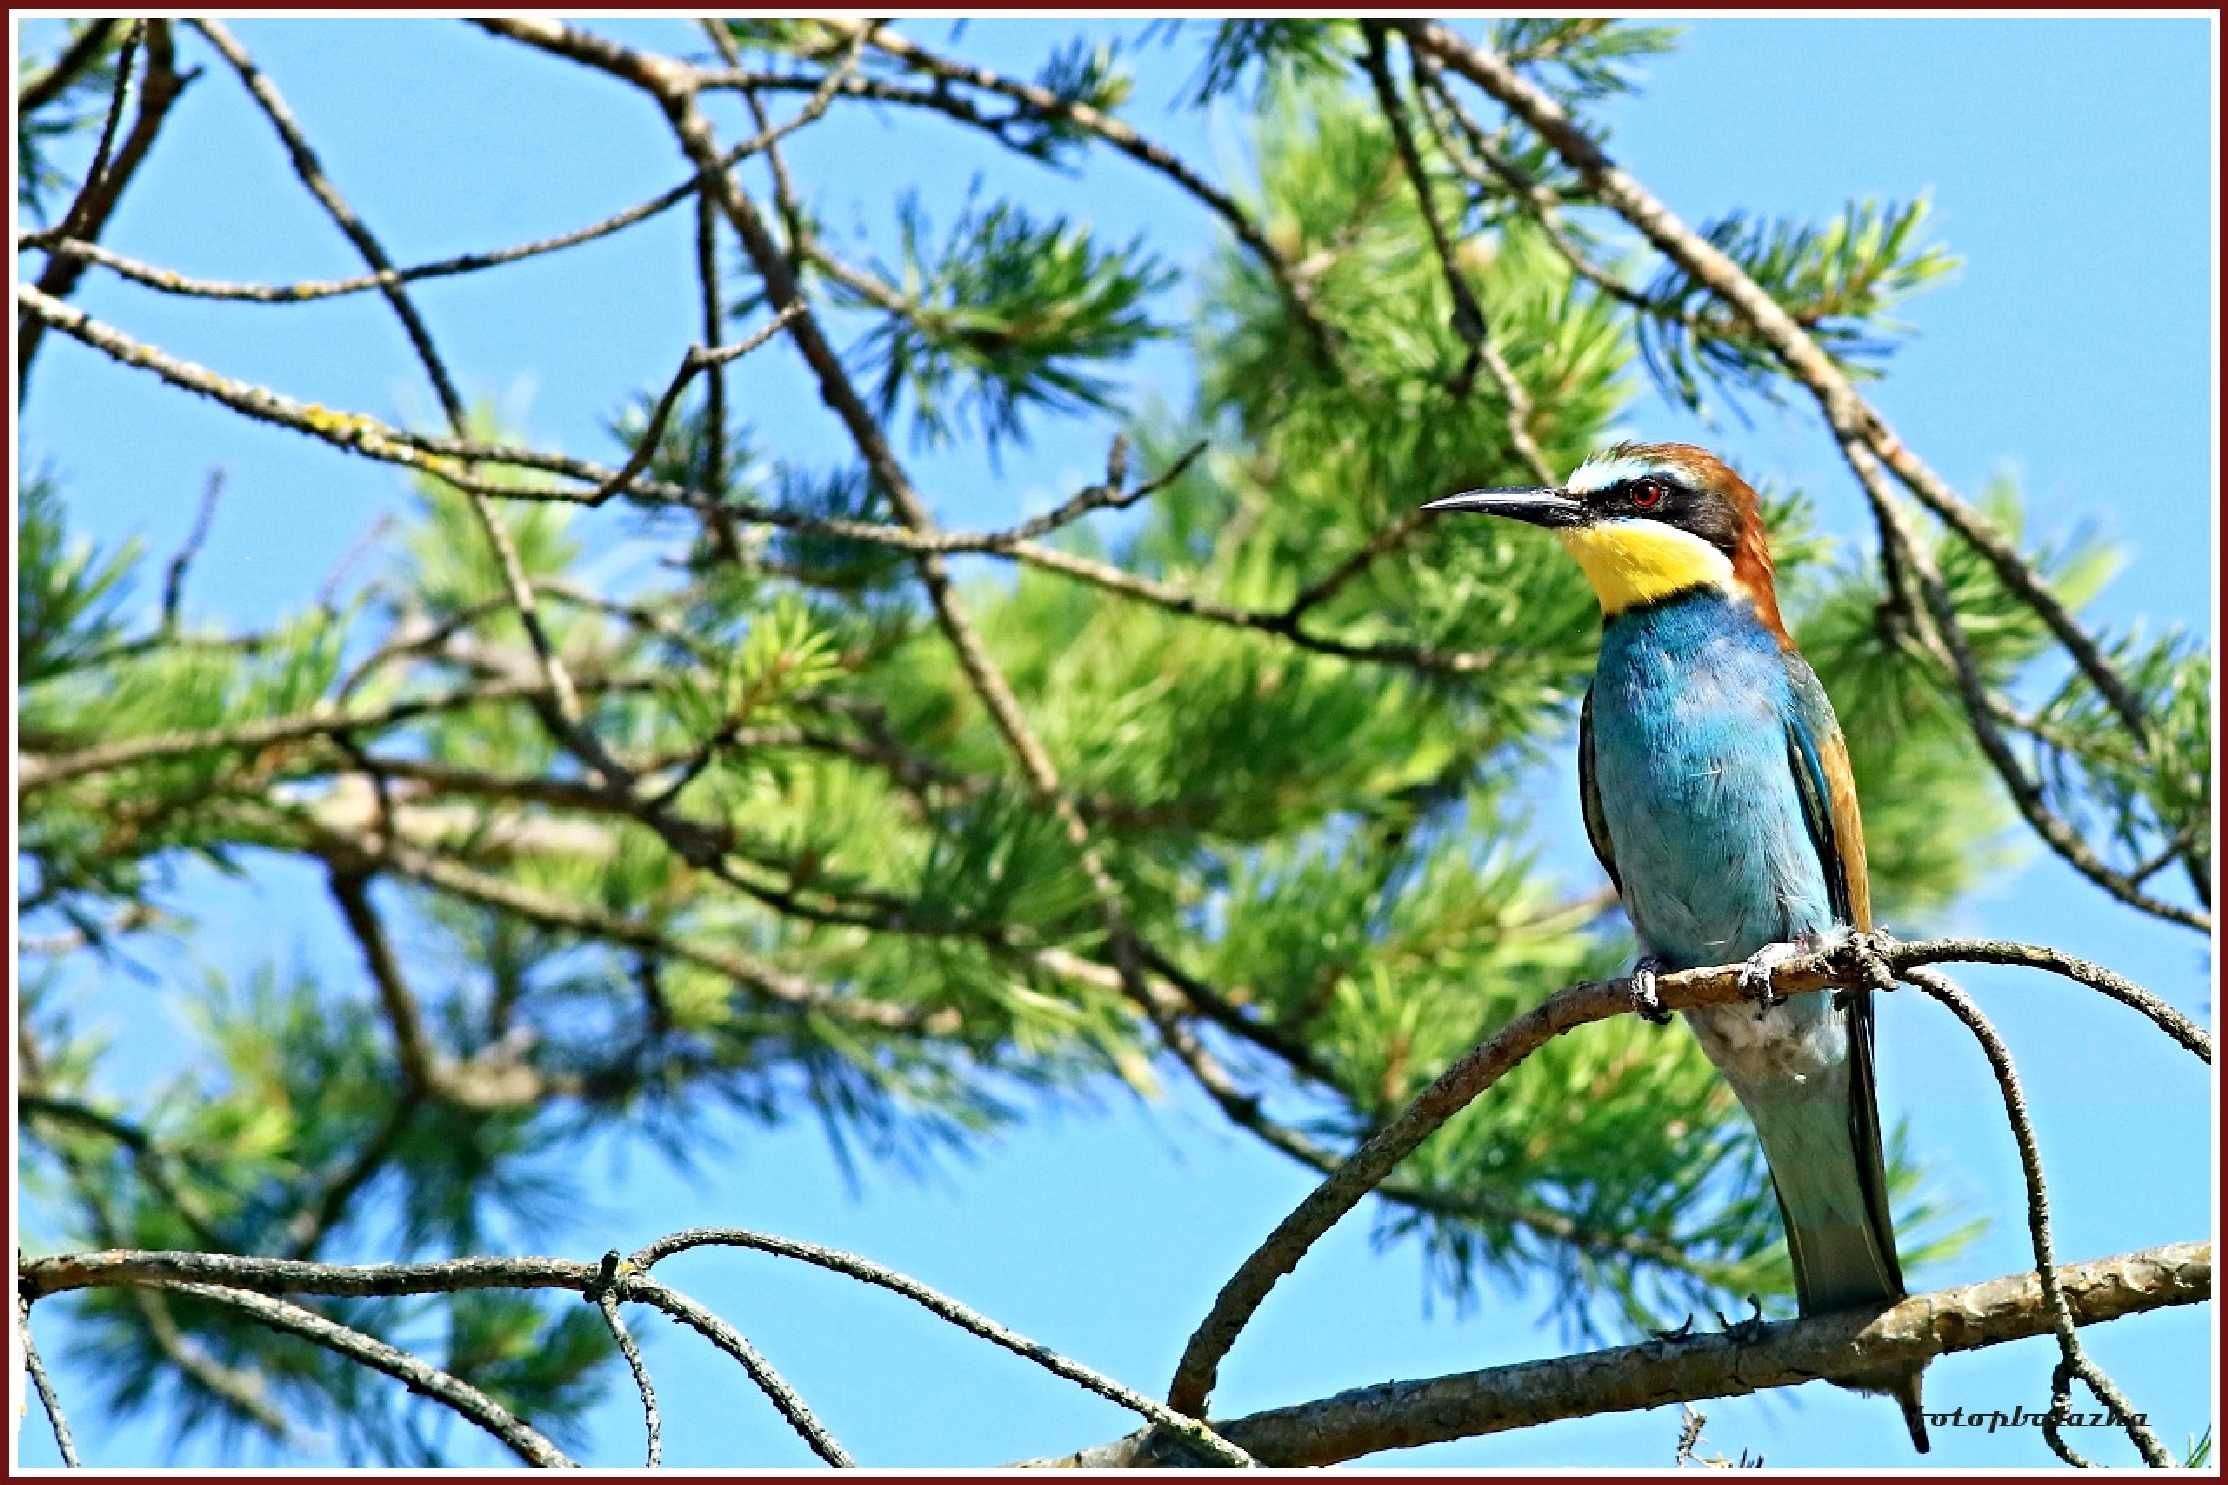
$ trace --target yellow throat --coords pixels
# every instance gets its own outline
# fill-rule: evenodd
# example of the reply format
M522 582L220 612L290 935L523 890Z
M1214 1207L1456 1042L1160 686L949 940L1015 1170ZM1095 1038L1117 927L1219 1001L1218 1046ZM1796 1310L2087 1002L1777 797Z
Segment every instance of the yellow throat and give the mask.
M1699 586L1734 589L1732 562L1722 551L1701 538L1658 522L1647 520L1612 520L1557 532L1560 539L1585 572L1607 616Z

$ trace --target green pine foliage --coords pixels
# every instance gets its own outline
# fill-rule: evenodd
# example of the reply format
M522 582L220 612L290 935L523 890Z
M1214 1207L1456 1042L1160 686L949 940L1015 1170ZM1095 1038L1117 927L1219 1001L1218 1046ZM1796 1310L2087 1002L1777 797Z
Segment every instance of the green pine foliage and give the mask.
M679 557L622 591L600 590L585 521L560 504L496 502L597 741L636 770L660 824L613 801L553 717L501 570L466 499L431 476L365 592L246 636L128 619L156 576L136 546L100 550L70 530L66 471L26 479L19 514L18 703L25 758L41 769L93 749L141 749L23 795L20 902L27 948L26 1244L122 1245L396 1259L478 1252L531 1232L576 1191L565 1161L589 1128L626 1130L685 1163L691 1120L712 1103L767 1125L813 1121L854 1179L925 1170L1052 1106L1190 1077L1122 988L1097 894L1072 840L1026 786L919 591L910 557L867 540L634 506L624 518ZM1258 256L1236 244L1187 264L1026 207L1024 166L1000 164L940 230L909 194L886 202L898 249L878 283L809 273L880 416L919 443L1050 441L1121 405L1125 361L1183 324L1199 393L1186 408L1128 413L1137 467L1158 472L1198 440L1209 450L1130 516L1055 533L1059 554L1281 621L1240 626L1121 596L1033 562L966 568L959 596L1081 813L1140 939L1224 1004L1195 1024L1282 1146L1336 1160L1488 1033L1565 983L1623 971L1631 937L1581 847L1567 761L1600 622L1582 577L1535 533L1488 521L1426 527L1319 596L1312 585L1437 493L1532 480L1526 442L1557 472L1629 430L1643 374L1690 403L1710 384L1768 393L1778 370L1696 285L1670 274L1630 300L1591 282L1517 200L1481 185L1419 124L1430 202L1520 395L1478 372L1416 196L1359 65L1362 22L1223 22L1188 92L1253 110L1253 180L1235 188L1336 343L1327 364ZM1543 1279L1565 1331L1614 1337L1759 1292L1784 1309L1792 1285L1759 1152L1737 1105L1690 1038L1625 1019L1555 1040L1410 1158L1375 1206L1380 1240L1425 1251L1434 1294L1471 1302ZM1936 922L2016 840L1948 677L1913 645L1864 537L1820 531L1799 495L1770 495L1787 614L1847 724L1881 917L1906 933ZM1947 536L1932 548L1992 685L2044 687L2021 733L2058 808L2135 861L2209 859L2209 657L2193 636L2131 634L2113 642L2156 727L2132 740L1982 559ZM72 954L122 955L150 933L198 943L184 863L368 877L437 1067L411 1072L364 965L278 966L197 987L179 1071L128 1099L94 1098L107 1049L53 989ZM347 1458L424 1465L451 1457L429 1411L355 1368L206 1302L112 1290L84 1296L73 1343L122 1411L157 1409L178 1429L288 1440L287 1419L328 1419ZM437 1361L565 1440L590 1401L625 1380L589 1307L485 1293L320 1308ZM1877 369L1894 348L1888 312L1951 265L1921 234L1924 207L1861 204L1819 228L1744 212L1710 233L1841 358ZM889 504L863 470L791 458L776 427L713 423L701 387L666 426L647 471L727 502L878 523ZM1672 33L1609 21L1503 22L1495 44L1574 105L1626 88ZM1895 1141L1892 1183L1915 1274L1976 1230ZM1118 112L1133 88L1117 52L1076 42L1053 51L1034 80L1061 99ZM1027 158L1103 147L1069 120L1025 111L995 133ZM2043 556L2045 579L2076 608L2109 577L2111 553L2084 541ZM825 61L828 39L813 22L731 22L753 53ZM1465 670L1296 644L1299 633L1390 653L1470 656ZM612 423L627 448L646 435L654 387ZM2018 495L2002 486L1988 513L2017 534ZM239 730L363 717L240 743ZM1512 124L1510 159L1542 157Z

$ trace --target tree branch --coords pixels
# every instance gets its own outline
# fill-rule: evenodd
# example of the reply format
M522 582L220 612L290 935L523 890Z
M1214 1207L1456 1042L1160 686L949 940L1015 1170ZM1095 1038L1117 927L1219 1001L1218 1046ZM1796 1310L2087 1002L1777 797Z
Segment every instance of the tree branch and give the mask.
M31 1334L29 1322L30 1306L29 1300L19 1295L16 1306L18 1335L23 1349L24 1363L48 1419L58 1451L66 1467L74 1469L82 1467L67 1420Z
M2061 1350L2061 1370L2080 1377L2115 1416L2152 1468L2171 1468L2173 1462L2158 1439L2120 1390L2083 1349L2078 1338L2076 1320L2058 1279L2050 1226L2048 1193L2033 1125L2012 1058L1990 1021L1967 996L1938 971L1910 966L1901 976L1949 1008L1980 1043L2000 1088L2008 1121L2018 1149L2026 1191L2029 1227L2041 1297ZM2068 1398L2061 1380L2053 1380L2052 1418L2062 1419Z
M393 1346L295 1304L263 1294L215 1283L142 1280L154 1287L237 1309L274 1329L306 1339L356 1363L400 1380L412 1391L439 1401L507 1445L523 1462L544 1468L571 1468L577 1465L539 1432L477 1388Z
M1883 1311L1852 1311L1772 1324L1749 1331L1691 1336L1433 1378L1363 1387L1318 1400L1213 1422L1217 1431L1270 1467L1326 1466L1380 1452L1524 1428L1558 1420L1747 1394L1847 1373L1915 1364L1937 1356L2049 1334L2054 1323L2035 1272L2026 1272L1910 1297ZM2189 1241L2067 1266L2052 1276L2079 1325L2091 1325L2172 1306L2204 1303L2212 1298L2211 1243ZM1184 1462L1148 1431L1062 1457L1025 1463L1086 1468L1152 1467Z
M1577 1027L1634 1010L1630 980L1588 982L1564 989L1512 1021L1461 1058L1357 1150L1270 1233L1224 1285L1186 1346L1170 1387L1170 1405L1194 1417L1203 1415L1221 1360L1282 1275L1291 1271L1315 1242L1391 1173L1395 1166L1445 1122L1553 1038ZM1876 984L1881 973L1900 974L1929 957L1947 959L1932 945L1897 943L1878 935L1852 934L1825 950L1793 958L1772 972L1772 988L1778 994L1810 993L1835 986ZM1663 1007L1680 1010L1742 1002L1740 965L1677 972L1658 981Z
M156 18L143 23L147 66L133 125L111 161L88 176L65 221L70 235L87 241L99 237L124 190L142 166L174 103L195 74L176 70L170 22ZM18 311L17 370L19 406L27 391L31 364L50 321L40 315ZM39 276L35 292L56 302L68 299L82 276L83 262L52 256ZM129 70L120 66L116 98L120 103Z
M617 1299L607 1290L595 1301L615 1342L628 1364L643 1403L646 1437L645 1468L656 1469L662 1465L662 1424L654 1387L639 1350L620 1313Z
M667 1235L637 1251L628 1264L645 1272L663 1259L698 1246L738 1247L805 1262L901 1295L957 1327L1010 1351L1179 1435L1223 1464L1248 1468L1254 1461L1241 1449L1235 1448L1198 1422L1171 1411L1168 1407L1009 1329L910 1277L852 1254L818 1245L741 1229L709 1228L686 1230Z
M128 23L122 18L100 18L89 21L65 46L54 63L34 74L20 86L16 101L16 113L19 121L59 98L72 82L96 63L101 55L117 38L118 28Z

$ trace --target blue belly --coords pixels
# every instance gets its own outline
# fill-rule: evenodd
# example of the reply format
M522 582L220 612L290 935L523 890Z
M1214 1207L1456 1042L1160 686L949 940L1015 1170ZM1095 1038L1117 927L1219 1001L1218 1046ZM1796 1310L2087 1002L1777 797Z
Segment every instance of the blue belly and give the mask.
M1827 881L1806 827L1787 753L1786 728L1791 698L1784 653L1745 606L1708 592L1613 617L1605 628L1593 694L1594 772L1629 916L1645 946L1676 968L1741 960L1760 948L1833 926Z

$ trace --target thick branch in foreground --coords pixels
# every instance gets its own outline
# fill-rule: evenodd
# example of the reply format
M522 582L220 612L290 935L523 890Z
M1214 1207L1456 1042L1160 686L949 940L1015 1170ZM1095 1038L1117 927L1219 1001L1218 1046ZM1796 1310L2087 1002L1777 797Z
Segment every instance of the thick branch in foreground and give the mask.
M1322 1466L1378 1452L1528 1427L1560 1419L1732 1396L2049 1334L2054 1322L2036 1274L2030 1271L1905 1299L1884 1311L1854 1311L1762 1326L1744 1339L1722 1332L1419 1380L1392 1382L1211 1424L1216 1432L1270 1466ZM2055 1277L2078 1323L2086 1326L2156 1309L2204 1302L2212 1296L2211 1245L2190 1241L2059 1268ZM1092 1468L1136 1467L1184 1462L1161 1454L1157 1437L1146 1432L1036 1464Z

